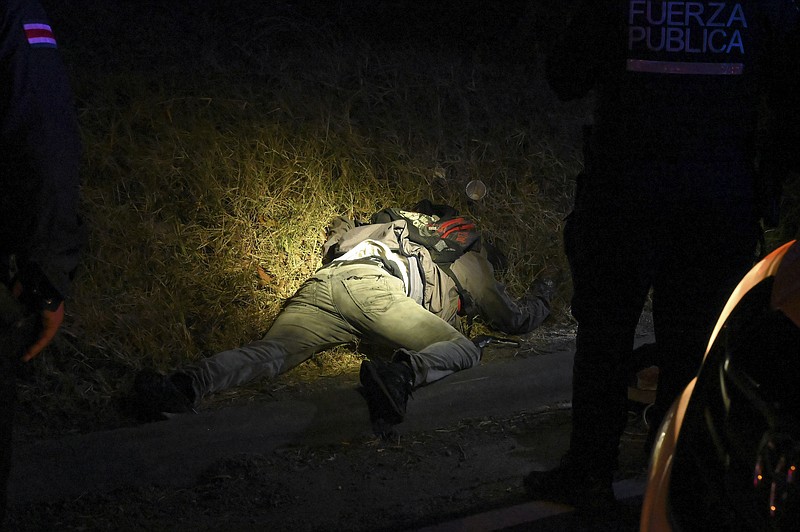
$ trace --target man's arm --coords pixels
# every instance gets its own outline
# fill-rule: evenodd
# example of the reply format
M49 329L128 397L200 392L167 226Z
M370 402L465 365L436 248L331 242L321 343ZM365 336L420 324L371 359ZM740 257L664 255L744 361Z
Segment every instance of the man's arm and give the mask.
M489 328L508 334L525 334L537 328L550 314L550 297L546 294L529 294L517 301L508 294L504 285L495 279L493 267L484 256L476 252L468 252L452 264L450 270L457 279L460 288L473 303L478 316Z

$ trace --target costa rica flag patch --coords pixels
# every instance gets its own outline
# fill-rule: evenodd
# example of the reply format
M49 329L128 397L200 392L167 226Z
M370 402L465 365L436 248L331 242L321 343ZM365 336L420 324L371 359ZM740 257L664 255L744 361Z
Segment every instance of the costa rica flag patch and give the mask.
M31 22L24 22L23 27L26 38L32 47L57 48L55 36L50 25L45 22L40 22L35 21Z

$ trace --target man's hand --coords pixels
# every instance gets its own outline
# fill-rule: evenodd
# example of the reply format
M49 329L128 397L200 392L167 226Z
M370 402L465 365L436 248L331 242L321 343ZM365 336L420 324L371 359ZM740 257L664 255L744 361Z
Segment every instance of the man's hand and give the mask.
M39 335L35 342L27 348L21 360L27 362L37 357L46 346L52 341L62 324L65 311L63 299L54 310L49 310L41 307L40 303L32 304L29 303L28 307L41 308L38 312L39 316ZM12 290L12 295L19 300L25 300L25 289L18 279L14 284Z
M22 358L22 362L27 362L37 357L46 346L52 341L59 329L63 321L64 315L64 302L62 301L55 311L46 310L42 310L40 314L41 324L39 336L35 343L29 347Z

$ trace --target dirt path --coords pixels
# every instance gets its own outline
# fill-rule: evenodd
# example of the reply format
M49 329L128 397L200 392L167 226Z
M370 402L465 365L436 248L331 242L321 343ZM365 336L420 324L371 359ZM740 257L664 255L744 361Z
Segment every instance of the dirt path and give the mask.
M179 476L181 463L166 464L163 481L151 482L141 470L143 482L13 505L10 514L12 530L345 530L413 530L463 516L520 504L526 500L521 484L522 475L530 469L553 466L566 446L569 428L569 409L562 403L540 404L524 410L514 406L513 397L525 393L524 383L541 390L547 381L563 380L564 361L559 361L557 379L541 369L555 362L558 350L523 358L509 358L509 353L487 357L486 365L416 395L408 410L416 415L391 438L381 440L367 429L352 431L343 420L366 416L355 403L352 374L325 382L327 397L349 397L340 405L328 404L328 423L344 423L341 427L326 426L322 432L335 437L297 437L258 453L253 446L220 454L189 480L172 484L170 475ZM112 433L144 437L145 430L164 430L171 434L164 446L185 446L183 454L172 454L175 460L200 461L208 451L195 440L203 437L172 420L158 425ZM621 478L641 477L645 462L640 448L644 433L639 417L633 415L624 443ZM464 400L474 405L464 416L443 414L436 408L449 408L448 397L465 384L474 395ZM510 411L492 410L494 392L506 398ZM339 418L331 415L338 405L356 413ZM269 438L269 427L252 427L245 430ZM421 422L427 407L440 422ZM72 478L91 474L105 480L102 471L75 472ZM55 483L59 463L39 464L50 469ZM93 435L72 441L73 447L81 447ZM514 378L505 376L507 371L531 373ZM102 466L107 474L117 474L111 465ZM230 412L242 412L247 409L234 405ZM480 416L482 405L491 413Z
M13 509L13 528L20 530L176 530L255 530L331 531L411 530L467 515L520 504L527 500L521 487L521 474L535 466L555 460L555 454L565 445L569 427L569 410L545 409L538 413L526 413L504 418L471 419L440 429L406 434L394 441L366 438L324 446L286 446L268 454L241 454L219 461L203 473L194 485L181 489L154 486L122 490L57 502L24 506ZM638 436L625 438L629 448L623 476L636 477L645 463L635 459Z

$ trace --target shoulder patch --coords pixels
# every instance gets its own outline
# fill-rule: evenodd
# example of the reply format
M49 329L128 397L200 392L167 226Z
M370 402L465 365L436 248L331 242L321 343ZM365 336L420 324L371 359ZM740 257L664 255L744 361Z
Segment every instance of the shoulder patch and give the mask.
M56 40L54 34L50 25L45 22L37 21L32 21L30 22L24 22L23 27L26 38L29 44L33 47L56 48L57 46Z

